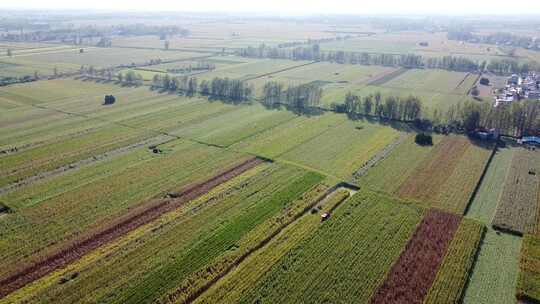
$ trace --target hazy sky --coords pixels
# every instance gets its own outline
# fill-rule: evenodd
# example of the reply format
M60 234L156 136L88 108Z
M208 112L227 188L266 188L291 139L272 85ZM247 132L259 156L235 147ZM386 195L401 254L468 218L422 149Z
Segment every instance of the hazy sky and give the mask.
M502 14L506 13L515 14L540 14L540 0L520 0L516 1L500 0L368 0L268 0L264 1L258 0L168 0L92 0L88 1L70 0L21 0L13 1L3 0L0 4L0 8L63 9L87 9L112 10L128 10L147 11L151 10L168 11L202 11L251 12L262 12L288 14L325 14L338 13L357 14L400 13L407 14L416 13L420 14L427 13L450 14Z

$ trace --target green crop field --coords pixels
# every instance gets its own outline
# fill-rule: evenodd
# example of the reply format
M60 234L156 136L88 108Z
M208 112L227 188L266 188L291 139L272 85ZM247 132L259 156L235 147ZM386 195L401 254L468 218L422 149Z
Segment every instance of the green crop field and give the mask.
M512 148L498 148L485 176L481 186L467 213L467 216L475 219L487 225L491 223L497 207L501 193L503 189L500 185L503 185L508 172L513 153Z
M481 243L479 252L462 302L469 304L484 303L501 303L515 303L515 298L516 284L518 273L519 254L521 245L521 238L511 235L498 233L489 227Z
M455 303L461 301L468 279L468 275L475 261L477 251L485 228L480 224L471 220L464 220L458 229L448 249L445 257L438 271L437 276L430 289L424 303Z
M537 236L530 235L526 235L523 240L519 265L519 272L517 284L517 295L518 299L526 301L540 301L540 290L538 284L540 277L540 271L538 265L540 257L540 241Z
M442 70L410 70L383 84L382 86L391 88L415 90L447 94L458 93L466 93L471 88L473 83L469 80L470 76L466 73L454 72L450 72Z

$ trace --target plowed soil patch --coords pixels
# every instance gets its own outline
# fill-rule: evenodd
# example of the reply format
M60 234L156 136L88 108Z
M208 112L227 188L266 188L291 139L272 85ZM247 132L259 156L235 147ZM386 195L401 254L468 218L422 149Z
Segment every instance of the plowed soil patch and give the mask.
M156 219L165 213L173 211L183 204L204 194L215 187L261 163L262 161L256 158L252 158L219 174L201 183L190 185L183 190L175 194L173 198L156 199L132 211L115 221L103 227L97 231L82 239L68 245L54 253L31 265L0 281L0 298L4 297L10 293L42 277L77 260L91 251L122 236L131 231Z
M459 216L432 209L426 215L409 241L401 255L388 274L385 281L378 289L372 298L371 303L379 303L383 304L396 303L422 303L436 277L440 265L446 253L448 247L460 223L461 218Z
M414 171L400 187L398 191L398 195L403 198L419 200L420 201L433 201L437 196L441 188L452 174L459 161L466 151L470 144L469 140L464 137L448 137L438 144L433 150L429 158Z

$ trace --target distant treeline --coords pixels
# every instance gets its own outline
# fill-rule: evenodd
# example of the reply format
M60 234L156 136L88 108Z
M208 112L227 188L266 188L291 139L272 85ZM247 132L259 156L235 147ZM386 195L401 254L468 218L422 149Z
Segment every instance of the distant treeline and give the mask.
M340 36L327 38L313 39L309 38L308 40L304 41L285 42L277 45L278 48L287 48L299 46L304 45L312 45L316 44L332 42L337 41L341 41L353 38L356 36L348 35L344 35L346 36Z
M314 44L308 47L300 47L289 49L285 49L263 45L256 48L252 47L243 48L238 51L238 55L246 57L300 60L325 61L334 62L342 64L354 64L371 65L394 66L409 68L437 68L455 71L461 71L470 72L479 70L486 64L485 62L480 64L467 58L459 57L447 56L439 58L425 58L422 56L414 54L388 54L382 53L378 54L363 52L331 51L321 51L319 44Z
M507 59L497 60L490 60L489 64L485 61L478 62L464 57L447 56L441 57L425 57L415 54L394 54L338 51L321 51L319 44L314 44L308 47L299 47L288 49L267 46L263 44L258 47L249 47L238 50L238 55L245 57L319 61L325 61L346 64L376 65L401 67L408 68L432 68L464 72L480 72L487 71L499 74L526 73L531 70L535 70L540 69L540 67L537 63L529 62L520 63L516 60Z
M220 99L234 103L240 103L252 100L254 91L253 86L244 81L227 78L216 77L209 81L204 79L200 83L196 77L189 77L185 76L181 77L173 77L167 74L163 75L157 74L153 76L152 85L155 88L159 88L173 92L180 92L188 96L193 96L197 94Z
M25 31L22 27L19 32L10 32L0 34L0 39L10 41L23 41L27 42L40 41L60 41L64 43L76 44L77 45L85 43L95 38L101 39L98 43L104 46L110 46L110 39L108 37L116 35L127 36L158 35L163 41L168 36L178 35L181 36L187 36L190 34L189 30L176 26L158 26L139 24L133 24L129 25L99 26L87 26L76 28L69 27L52 29L53 28L44 28L32 31Z
M214 63L202 61L199 61L193 64L189 64L179 67L171 68L167 69L167 72L172 73L181 74L186 73L190 73L193 71L207 71L214 70L216 67Z
M525 62L521 63L516 60L506 59L500 60L491 60L486 69L491 72L497 74L501 75L516 74L526 74L530 71L538 71L540 68L540 64L533 62Z
M27 75L29 76L13 77L9 77L11 76L5 77L0 77L0 86L5 86L13 84L21 83L30 82L38 80L37 76L31 76Z
M474 34L470 31L466 30L452 30L447 33L447 39L452 40L464 41L472 43L479 43L526 48L527 49L540 50L540 38L535 37L523 36L510 33L502 32L492 33L494 34L482 35Z

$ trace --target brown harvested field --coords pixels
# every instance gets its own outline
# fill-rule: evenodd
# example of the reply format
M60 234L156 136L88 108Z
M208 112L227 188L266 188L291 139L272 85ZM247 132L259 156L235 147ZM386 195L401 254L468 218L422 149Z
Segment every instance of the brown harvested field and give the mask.
M430 209L412 236L399 258L392 267L385 280L379 287L371 299L371 303L391 304L392 303L422 303L435 279L441 263L446 253L448 247L461 221L461 217L459 216L434 209Z
M260 164L262 160L255 158L251 158L214 176L206 181L188 186L178 193L174 193L171 197L153 200L142 206L134 209L127 214L114 221L102 227L97 231L93 231L75 241L60 247L61 249L24 268L5 278L0 281L0 298L4 297L10 293L50 273L75 261L93 250L118 238L135 229L156 219L162 215L178 208L183 204L204 194L213 188L242 173Z
M512 160L509 172L504 182L503 191L500 197L495 215L492 222L493 227L502 230L513 232L518 234L531 233L535 233L537 228L538 200L540 165L540 152L521 148L516 148Z
M422 163L407 179L398 190L398 195L402 198L416 200L427 203L433 202L437 197L442 187L452 174L457 166L461 158L469 148L470 142L466 137L460 136L449 136L439 143L433 150L427 160Z

